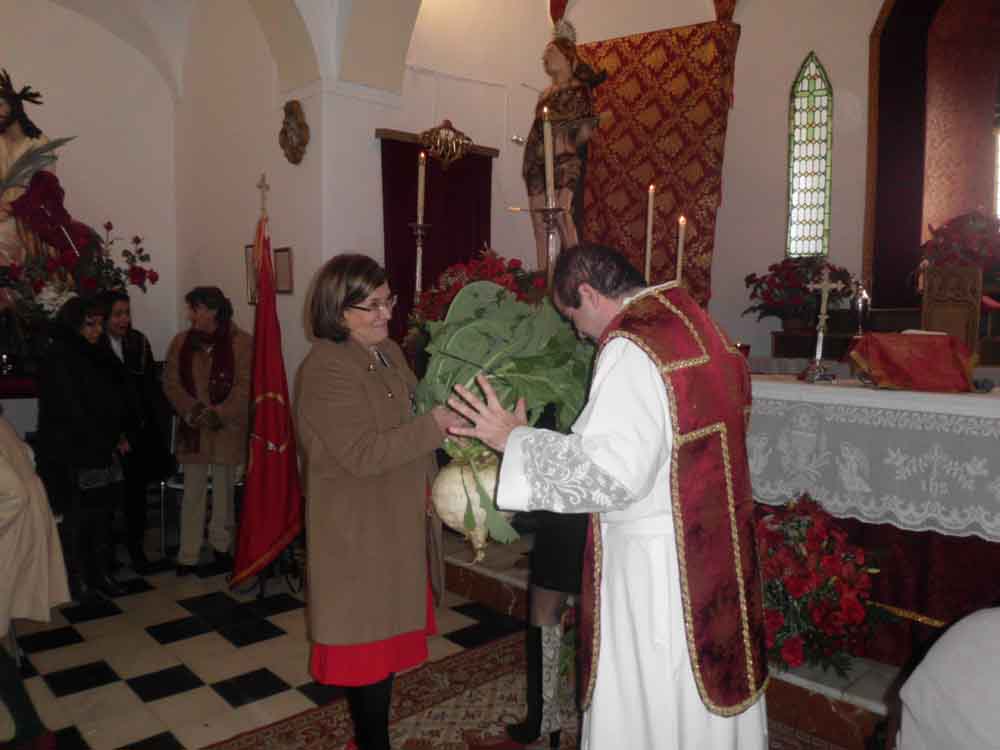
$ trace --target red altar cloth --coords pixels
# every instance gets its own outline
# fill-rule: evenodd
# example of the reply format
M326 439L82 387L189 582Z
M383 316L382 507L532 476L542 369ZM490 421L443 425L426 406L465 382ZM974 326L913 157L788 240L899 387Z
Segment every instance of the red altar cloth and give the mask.
M881 573L872 576L872 599L949 624L983 607L996 606L1000 599L1000 544L973 537L954 537L931 531L917 532L901 530L888 524L870 524L851 519L837 519L837 524L846 530L850 541L863 547L877 563ZM877 660L902 666L921 657L929 644L943 631L939 628L909 619L900 619L897 623L880 626L862 655Z
M942 392L968 392L973 390L972 381L973 356L965 345L953 336L888 333L866 333L852 345L847 354L849 361L882 388Z

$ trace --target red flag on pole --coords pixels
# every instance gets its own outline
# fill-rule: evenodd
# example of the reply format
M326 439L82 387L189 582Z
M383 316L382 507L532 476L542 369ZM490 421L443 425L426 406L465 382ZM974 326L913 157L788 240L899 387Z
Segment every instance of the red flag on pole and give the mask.
M294 431L292 426L287 382L282 353L280 326L277 315L270 241L267 218L264 214L258 223L254 253L257 276L257 302L255 314L253 370L251 391L252 415L248 468L239 526L233 577L229 586L234 586L263 571L302 530L302 499Z

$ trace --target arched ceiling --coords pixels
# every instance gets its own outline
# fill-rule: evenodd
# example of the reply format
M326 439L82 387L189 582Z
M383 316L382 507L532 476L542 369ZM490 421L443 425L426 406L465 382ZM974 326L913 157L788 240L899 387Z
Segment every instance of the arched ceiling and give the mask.
M89 18L144 55L162 75L175 97L180 97L183 89L182 71L190 29L194 0L51 0L57 4ZM299 8L299 4L317 27L313 32L320 43L326 34L323 10L332 0L248 0L264 34L277 67L279 87L284 92L321 79L321 69L311 36Z

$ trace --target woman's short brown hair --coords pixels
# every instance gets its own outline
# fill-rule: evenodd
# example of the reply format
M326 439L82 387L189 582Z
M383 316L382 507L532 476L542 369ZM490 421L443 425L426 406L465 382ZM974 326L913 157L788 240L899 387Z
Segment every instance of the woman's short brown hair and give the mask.
M310 321L313 333L318 338L327 339L337 342L346 340L349 336L349 331L344 321L344 312L348 307L363 303L374 290L386 283L386 275L384 269L370 257L359 254L342 254L333 258L322 267L317 277L313 292L310 309Z

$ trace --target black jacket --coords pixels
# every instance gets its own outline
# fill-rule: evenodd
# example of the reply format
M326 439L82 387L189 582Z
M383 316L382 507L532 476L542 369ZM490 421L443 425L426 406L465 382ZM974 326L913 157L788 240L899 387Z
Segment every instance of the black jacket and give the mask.
M126 457L125 466L126 473L138 472L140 481L160 480L176 471L176 463L167 447L169 441L170 419L173 411L163 392L161 381L148 339L140 331L130 328L122 340L123 362L112 347L108 334L101 335L100 345L107 353L111 361L128 388L128 398L137 420L134 433L131 437L132 453Z
M85 468L103 468L112 464L112 456L122 436L134 438L140 424L122 368L116 364L114 355L102 347L90 344L77 333L56 325L53 340L42 363L39 376L39 402L38 425L39 464L51 475L71 476L73 471Z

